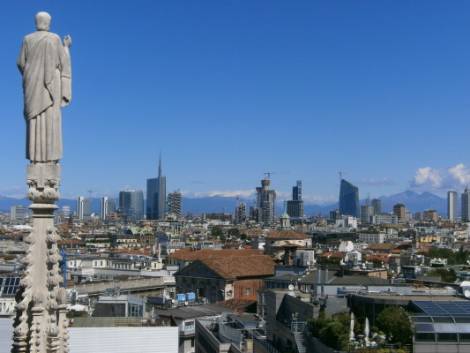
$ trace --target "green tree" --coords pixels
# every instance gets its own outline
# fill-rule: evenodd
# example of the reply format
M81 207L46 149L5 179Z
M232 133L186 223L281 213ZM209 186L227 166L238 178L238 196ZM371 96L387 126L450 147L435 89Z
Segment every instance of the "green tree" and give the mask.
M319 337L322 342L328 346L337 350L343 350L347 347L348 341L348 331L340 321L336 320L331 320L321 329L319 333Z
M228 234L229 236L239 238L240 236L240 232L238 228L232 228L228 230Z
M412 340L412 331L409 317L407 313L402 307L387 307L378 315L375 323L378 329L384 332L390 342L400 344L400 345L411 344Z
M221 227L219 226L215 226L211 228L211 236L214 238L221 238L223 235L223 231Z
M455 271L452 269L438 268L429 272L428 275L433 276L439 276L443 282L452 283L456 281L457 277Z

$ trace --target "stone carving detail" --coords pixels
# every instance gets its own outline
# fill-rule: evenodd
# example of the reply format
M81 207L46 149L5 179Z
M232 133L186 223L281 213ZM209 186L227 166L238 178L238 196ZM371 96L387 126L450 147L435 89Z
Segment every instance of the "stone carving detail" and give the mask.
M58 200L60 196L59 192L60 176L60 165L56 163L47 164L39 163L33 163L28 166L27 174L28 198L35 203L53 203Z

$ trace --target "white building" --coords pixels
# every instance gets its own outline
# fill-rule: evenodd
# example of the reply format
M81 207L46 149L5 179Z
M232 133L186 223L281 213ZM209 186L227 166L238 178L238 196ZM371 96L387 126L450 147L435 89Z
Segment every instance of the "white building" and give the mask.
M447 196L447 215L449 220L454 221L456 220L457 216L457 200L458 196L456 191L448 191Z
M385 234L383 233L360 233L358 236L359 241L362 242L369 244L373 244L384 243L385 239Z

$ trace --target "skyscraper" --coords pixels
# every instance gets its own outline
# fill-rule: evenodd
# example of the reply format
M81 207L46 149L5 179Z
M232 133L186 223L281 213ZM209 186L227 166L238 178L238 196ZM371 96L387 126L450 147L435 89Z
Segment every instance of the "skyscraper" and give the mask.
M406 208L404 204L400 203L393 205L393 213L396 217L397 216L399 222L401 222L405 221L406 217Z
M100 211L100 217L102 221L106 221L111 213L115 211L113 208L114 204L113 200L106 196L105 196L101 198Z
M374 215L374 211L373 206L367 204L361 206L361 223L364 224L370 224L372 221L372 216Z
M246 204L242 202L240 202L236 207L235 211L235 215L234 219L236 224L241 224L245 223L246 219Z
M153 220L160 219L164 219L166 210L166 177L162 175L162 166L161 155L159 161L158 174L158 178L153 178L147 179L147 204L146 211L147 219L151 219Z
M447 196L447 215L449 220L454 221L456 220L457 216L457 201L458 195L456 191L448 191Z
M359 188L344 179L341 179L339 205L340 214L345 215L352 216L358 218L360 217L359 192Z
M288 215L293 218L299 218L304 217L304 204L302 198L302 183L299 179L296 184L292 189L292 200L287 201L287 210L286 210Z
M470 222L470 191L466 187L465 190L461 196L461 217L463 222Z
M92 215L91 202L91 200L86 198L82 196L79 196L77 200L77 208L76 206L77 212L77 218L80 220L84 220L88 218Z
M381 200L379 199L372 199L371 204L371 205L373 209L373 214L376 215L381 214L382 212L382 207Z
M276 194L274 190L270 190L270 183L269 174L265 178L261 180L261 187L256 187L257 197L257 210L258 208L260 222L266 225L270 225L274 222L275 214L275 206Z
M144 213L144 203L143 192L140 190L127 190L119 192L119 209L121 214L124 218L128 220L135 221L143 219Z
M180 218L182 213L182 195L180 191L175 191L173 192L168 194L168 212L178 218Z

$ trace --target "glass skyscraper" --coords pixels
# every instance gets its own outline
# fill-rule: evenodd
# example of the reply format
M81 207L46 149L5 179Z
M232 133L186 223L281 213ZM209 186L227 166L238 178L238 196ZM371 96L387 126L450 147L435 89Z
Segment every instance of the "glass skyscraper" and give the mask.
M121 214L124 218L128 220L135 221L143 219L144 215L144 201L143 192L140 190L127 190L119 192L119 209Z
M343 215L352 216L358 218L360 217L359 190L358 188L349 182L342 178L340 187L339 208L340 214Z
M290 217L295 218L300 218L304 217L304 204L302 198L302 183L299 179L296 184L292 189L292 200L287 201L287 213Z
M147 179L147 198L146 217L151 220L164 219L166 211L166 177L162 175L162 169L161 156L159 160L158 174L158 178L153 178Z

